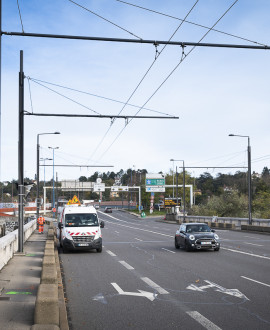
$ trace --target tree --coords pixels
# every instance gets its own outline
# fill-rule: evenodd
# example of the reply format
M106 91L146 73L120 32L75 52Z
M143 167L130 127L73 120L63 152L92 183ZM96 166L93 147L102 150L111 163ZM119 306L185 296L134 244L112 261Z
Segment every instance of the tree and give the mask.
M87 180L86 176L82 176L79 178L79 182L87 182Z

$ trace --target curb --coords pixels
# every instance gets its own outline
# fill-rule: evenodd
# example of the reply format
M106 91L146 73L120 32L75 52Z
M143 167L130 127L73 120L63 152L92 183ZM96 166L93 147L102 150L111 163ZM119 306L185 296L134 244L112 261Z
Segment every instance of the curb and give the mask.
M49 227L42 265L41 282L39 286L35 305L34 324L31 328L31 330L69 330L63 287L58 252L56 246L56 239L52 222L50 222Z

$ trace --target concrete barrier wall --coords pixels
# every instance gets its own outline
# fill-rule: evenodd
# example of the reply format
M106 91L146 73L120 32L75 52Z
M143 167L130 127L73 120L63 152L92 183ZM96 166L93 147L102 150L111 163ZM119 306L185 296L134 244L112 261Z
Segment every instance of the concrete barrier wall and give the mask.
M13 255L17 250L18 252L18 229L0 238L0 270L4 267L13 256ZM25 241L29 238L36 228L36 220L34 220L24 225L24 241Z

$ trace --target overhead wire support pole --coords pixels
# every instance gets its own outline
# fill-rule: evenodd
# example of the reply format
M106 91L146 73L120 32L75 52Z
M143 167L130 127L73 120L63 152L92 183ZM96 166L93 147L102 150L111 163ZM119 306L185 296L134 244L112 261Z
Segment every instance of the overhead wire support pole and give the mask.
M62 39L81 40L97 41L114 42L131 43L150 44L154 45L159 44L173 45L182 47L185 46L211 47L232 48L254 49L263 50L270 50L270 46L265 45L261 46L259 45L252 45L230 44L206 43L195 42L177 41L152 40L137 39L115 38L94 37L86 36L66 35L46 34L36 33L32 33L12 32L2 31L2 35L13 36L29 37L48 38Z
M24 232L24 198L23 200L24 194L24 83L23 60L23 52L21 49L20 54L20 61L19 84L19 126L18 157L18 185L19 203L18 226L18 252L23 254Z

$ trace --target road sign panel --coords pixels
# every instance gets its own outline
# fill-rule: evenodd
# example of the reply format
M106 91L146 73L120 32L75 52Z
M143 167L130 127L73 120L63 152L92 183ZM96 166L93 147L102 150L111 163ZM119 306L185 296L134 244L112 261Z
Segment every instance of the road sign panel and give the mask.
M105 190L105 183L102 183L98 184L94 184L94 192L104 192Z
M165 187L163 186L146 186L146 192L165 192Z

